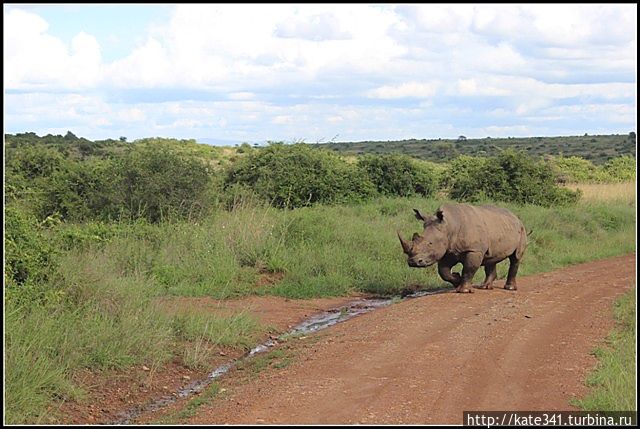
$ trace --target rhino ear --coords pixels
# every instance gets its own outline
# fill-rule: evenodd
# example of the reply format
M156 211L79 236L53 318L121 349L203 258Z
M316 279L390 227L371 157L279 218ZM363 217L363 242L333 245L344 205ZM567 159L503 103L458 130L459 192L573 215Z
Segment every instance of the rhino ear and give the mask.
M436 212L436 215L439 221L442 221L444 217L443 210L440 208L438 208Z
M422 215L418 209L412 209L414 210L416 219L423 221L426 221L425 217Z

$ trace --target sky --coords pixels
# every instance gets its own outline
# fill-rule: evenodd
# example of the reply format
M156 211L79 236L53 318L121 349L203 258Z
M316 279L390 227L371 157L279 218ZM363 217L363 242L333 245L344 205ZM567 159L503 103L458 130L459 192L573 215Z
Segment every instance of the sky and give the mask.
M87 139L163 137L191 139L214 144L262 143L266 141L307 142L457 138L551 136L597 134L626 134L637 129L637 4L186 4L29 5L4 3L4 133L66 134L67 130Z

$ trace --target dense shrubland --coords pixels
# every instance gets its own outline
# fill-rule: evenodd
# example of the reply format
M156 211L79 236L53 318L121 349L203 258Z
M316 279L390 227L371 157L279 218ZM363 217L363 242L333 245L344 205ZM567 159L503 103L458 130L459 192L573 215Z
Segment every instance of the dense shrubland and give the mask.
M627 156L635 159L636 153L636 132L631 132L627 134L570 136L548 137L468 138L460 136L456 139L412 139L397 141L334 142L315 145L318 147L346 155L381 154L393 153L406 155L419 159L440 162L446 162L460 155L475 156L494 156L506 149L512 149L525 152L531 156L581 157L600 166L612 158Z
M298 298L345 294L356 291L388 295L419 285L429 288L443 284L434 272L407 269L394 230L417 231L420 227L411 214L414 206L429 212L448 199L475 202L491 201L514 211L536 233L521 269L525 275L595 258L633 251L635 244L635 201L580 201L580 194L559 186L559 181L587 180L579 172L596 169L609 182L635 178L635 158L612 159L600 168L568 159L541 160L508 149L492 157L459 156L442 166L400 155L367 155L351 161L303 144L272 144L265 148L243 147L239 151L211 149L190 141L151 138L127 144L126 139L92 142L71 135L41 138L27 133L7 139L5 173L5 355L7 423L38 422L51 399L82 399L82 390L70 381L79 367L95 370L122 369L134 364L160 364L178 356L185 365L206 365L207 355L186 355L181 343L195 339L238 347L248 347L261 328L247 313L224 318L211 315L166 313L157 303L158 298L180 296L225 298L268 293ZM257 279L265 273L279 273L281 280L271 288L256 288Z

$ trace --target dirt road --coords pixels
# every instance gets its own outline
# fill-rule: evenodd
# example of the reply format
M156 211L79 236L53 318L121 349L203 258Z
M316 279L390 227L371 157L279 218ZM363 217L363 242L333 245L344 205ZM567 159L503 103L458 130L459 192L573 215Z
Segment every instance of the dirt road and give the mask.
M474 294L447 293L408 300L358 317L301 340L291 340L286 343L293 362L283 368L270 368L250 378L243 377L240 371L233 371L219 383L226 392L198 409L197 414L183 423L197 424L284 423L313 424L346 423L462 424L462 410L570 410L570 398L583 396L587 391L583 381L597 361L590 353L613 327L612 306L614 299L635 285L635 254L573 266L551 273L519 278L518 291L476 290ZM500 288L505 280L496 282Z

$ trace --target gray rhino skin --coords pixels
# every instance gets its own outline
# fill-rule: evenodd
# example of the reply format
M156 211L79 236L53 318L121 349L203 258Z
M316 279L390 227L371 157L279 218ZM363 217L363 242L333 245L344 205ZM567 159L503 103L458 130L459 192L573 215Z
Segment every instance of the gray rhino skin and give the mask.
M508 290L516 290L516 274L527 245L527 236L525 228L521 221L509 210L488 205L482 206L474 206L466 204L444 204L431 216L423 216L418 209L414 209L416 218L424 222L424 230L422 234L415 233L411 241L406 241L398 234L403 250L408 255L408 265L412 267L427 267L437 262L439 275L444 280L453 284L458 292L472 292L471 282L480 265L485 267L486 280L477 288L492 289L492 284L496 277L496 264L509 257L510 263L507 279L504 288ZM463 264L462 275L450 271L458 262Z

